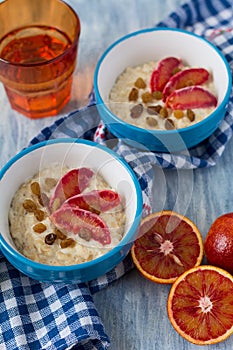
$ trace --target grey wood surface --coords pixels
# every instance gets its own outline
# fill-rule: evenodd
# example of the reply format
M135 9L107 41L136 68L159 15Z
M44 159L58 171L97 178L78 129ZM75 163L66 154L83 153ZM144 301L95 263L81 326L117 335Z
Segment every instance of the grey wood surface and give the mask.
M86 103L88 94L92 87L93 71L98 58L108 45L121 36L138 29L153 26L165 17L184 1L179 0L67 0L77 11L80 17L82 29L78 57L78 64L75 76L72 101L59 116L35 120L31 120L10 109L4 90L0 85L0 104L1 108L0 127L0 166L4 165L7 160L26 145L42 128L51 124L62 115ZM167 317L166 304L170 286L155 284L142 278L137 271L133 270L108 288L94 295L95 304L111 341L111 350L193 350L197 349L216 350L228 350L233 349L233 337L222 343L211 346L195 346L182 339L173 329ZM226 212L233 210L232 182L233 164L232 158L233 148L233 140L231 140L222 156L215 167L207 169L200 169L193 171L165 171L155 168L154 199L154 210L172 209L186 215L197 224L204 238L211 224L216 217Z

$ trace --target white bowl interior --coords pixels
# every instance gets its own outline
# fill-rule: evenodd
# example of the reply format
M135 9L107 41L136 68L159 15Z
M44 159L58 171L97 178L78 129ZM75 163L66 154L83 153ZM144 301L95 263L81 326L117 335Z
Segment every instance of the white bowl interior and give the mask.
M100 63L97 81L99 92L104 102L108 101L110 91L117 77L123 72L126 67L138 65L153 60L157 61L162 58L169 56L174 56L180 58L190 66L197 66L205 68L213 75L213 81L217 91L218 97L218 105L222 102L229 84L229 78L225 64L218 52L209 44L204 40L194 35L185 32L172 30L162 30L144 31L132 36L128 36L126 40L121 40L109 50Z
M15 248L9 231L8 214L12 198L19 187L25 180L29 179L41 169L49 167L54 163L58 163L62 166L67 166L71 168L88 167L102 175L112 188L116 190L120 195L125 203L126 217L127 219L125 233L126 234L134 221L136 210L137 212L137 194L133 179L130 174L121 162L120 162L109 153L98 147L93 147L87 144L75 143L57 143L53 144L49 144L44 147L38 148L26 154L22 157L17 159L8 169L3 176L0 182L0 191L1 195L0 202L0 210L1 214L0 225L0 231L4 238L11 246Z

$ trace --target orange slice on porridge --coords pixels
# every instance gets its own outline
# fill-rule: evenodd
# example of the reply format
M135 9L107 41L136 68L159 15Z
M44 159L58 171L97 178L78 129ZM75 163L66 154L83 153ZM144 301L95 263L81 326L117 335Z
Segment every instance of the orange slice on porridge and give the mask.
M167 97L175 90L177 90L181 88L196 85L200 85L208 81L209 77L209 73L206 69L202 68L187 68L177 73L170 78L163 91L163 99L165 103Z
M94 174L92 170L88 168L83 167L78 169L73 169L67 172L58 182L51 197L49 205L51 212L57 210L62 204L65 200L73 196L81 193L89 184Z
M105 189L103 190L93 190L89 192L79 194L75 196L71 197L64 203L68 205L68 206L75 207L93 212L97 214L100 214L101 212L105 212L112 209L116 207L121 203L120 198L120 196L114 191L109 189Z
M191 86L189 87L185 87L178 90L173 91L167 98L166 101L166 105L168 108L172 108L174 110L181 110L190 109L203 108L216 107L217 103L217 99L211 92L204 88L199 86Z
M63 232L67 233L71 233L78 236L84 240L89 241L92 239L102 244L103 246L111 243L111 237L109 229L105 222L101 219L99 215L86 210L75 207L71 207L66 204L64 204L57 210L50 215L50 219L55 226Z
M167 57L165 58L160 60L152 73L150 80L151 93L152 92L156 91L160 91L162 92L165 86L174 72L179 66L181 64L181 60L175 57Z

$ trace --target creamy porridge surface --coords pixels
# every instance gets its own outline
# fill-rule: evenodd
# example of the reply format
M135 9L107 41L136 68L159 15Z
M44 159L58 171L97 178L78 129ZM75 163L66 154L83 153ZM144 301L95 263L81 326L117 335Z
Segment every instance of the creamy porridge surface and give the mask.
M54 166L43 169L31 179L22 184L15 194L9 212L9 222L10 232L14 242L19 252L32 260L42 263L52 265L69 265L76 264L92 260L104 254L120 242L124 234L125 216L125 212L122 202L118 206L99 215L105 222L109 229L111 237L111 243L103 246L101 243L93 239L86 240L71 232L63 232L54 226L49 217L49 213L41 199L42 197L32 192L32 183L38 183L40 187L41 192L45 198L50 198L58 181L69 169L67 168L61 168L58 164L54 164ZM102 176L95 173L88 186L82 193L94 190L111 189ZM30 204L29 200L36 204L36 210L25 209L25 201ZM56 239L53 243L49 242L49 237L51 240L51 233L56 235Z
M111 111L119 118L130 124L140 127L153 130L154 129L166 130L166 119L172 120L175 129L186 127L196 123L202 120L206 117L213 111L215 107L199 108L193 109L189 114L189 118L187 115L187 111L182 112L183 114L182 119L180 116L176 117L173 111L169 109L166 110L166 116L164 116L164 109L160 114L158 111L157 116L149 114L147 111L148 106L159 106L164 107L164 102L160 99L154 99L151 101L144 102L143 94L145 96L150 93L150 77L158 62L152 61L133 67L127 67L119 76L115 82L110 92L108 104ZM133 87L135 89L135 83L139 77L145 83L145 87L138 88L138 97L136 102L128 100ZM140 117L134 118L131 117L131 112L133 107L140 104L144 107ZM216 91L211 78L201 86L216 95ZM187 66L182 69L191 68ZM190 113L192 114L192 118L190 118ZM211 71L209 76L211 77Z

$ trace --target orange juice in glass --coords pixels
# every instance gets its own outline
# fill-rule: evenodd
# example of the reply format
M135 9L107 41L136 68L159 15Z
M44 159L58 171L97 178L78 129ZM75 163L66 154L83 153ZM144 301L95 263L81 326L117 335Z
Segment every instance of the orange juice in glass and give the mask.
M0 3L0 80L3 84L12 108L30 118L39 118L56 115L67 103L70 99L73 73L76 65L79 36L80 36L80 22L78 16L72 8L64 2L60 0L8 0Z

